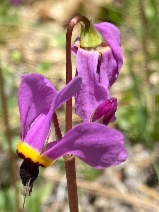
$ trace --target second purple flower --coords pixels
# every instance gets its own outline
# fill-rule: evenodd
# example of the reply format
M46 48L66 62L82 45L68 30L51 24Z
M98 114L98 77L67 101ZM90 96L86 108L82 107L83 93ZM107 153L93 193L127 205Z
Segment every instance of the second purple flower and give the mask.
M82 118L83 122L88 122L97 120L103 116L104 116L103 123L107 124L110 122L115 120L115 113L117 109L117 102L116 98L111 98L110 93L110 88L117 79L123 62L122 59L122 51L120 46L121 42L120 36L120 32L117 27L109 23L105 22L103 23L95 24L94 27L90 24L90 29L86 29L81 36L81 37L76 40L72 49L73 52L76 56L76 67L77 75L83 78L82 86L76 95L76 102L75 106L77 115L78 115ZM91 47L91 41L88 40L90 35L90 40L93 36L94 32L94 37L98 37L98 42L102 36L100 44L95 45L93 41ZM86 35L88 38L85 39Z

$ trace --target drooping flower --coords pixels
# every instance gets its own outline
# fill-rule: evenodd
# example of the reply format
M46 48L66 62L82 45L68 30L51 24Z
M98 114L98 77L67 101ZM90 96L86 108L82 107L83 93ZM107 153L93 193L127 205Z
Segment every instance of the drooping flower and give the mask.
M124 146L124 139L123 134L114 129L108 127L98 123L83 123L76 126L71 130L67 132L61 140L52 142L47 145L46 150L40 157L46 157L52 159L53 162L62 156L67 154L71 154L76 156L86 163L95 168L100 169L106 168L108 167L117 165L125 161L127 157L127 152Z
M39 74L27 74L22 76L22 80L19 88L18 95L18 101L20 114L21 130L20 140L17 147L17 153L24 161L20 169L20 173L25 189L28 185L31 185L38 175L38 166L47 166L52 164L52 160L47 157L41 157L46 139L50 131L50 126L52 121L52 117L55 110L59 107L66 101L72 97L79 89L82 81L81 77L76 77L59 92L58 93L48 80L43 76ZM30 182L27 181L30 180ZM23 192L26 193L26 191Z
M39 170L39 166L47 167L53 164L60 157L68 154L74 155L89 165L98 169L101 169L119 164L126 160L127 154L124 144L124 138L122 134L116 130L107 127L101 124L95 123L84 123L80 124L69 131L65 135L61 140L55 141L48 144L44 147L45 141L49 133L53 114L55 110L67 100L71 98L80 88L82 81L81 77L76 77L58 93L48 80L43 76L39 74L26 74L28 75L23 75L18 94L18 98L21 126L21 134L17 149L17 154L24 160L20 168L20 174L23 185L22 195L26 196L30 195L32 190L33 184L38 176Z
M98 115L100 112L100 115L105 111L103 120L104 124L108 124L111 121L115 120L115 113L117 109L117 101L115 98L111 98L110 93L110 88L117 79L122 65L122 51L120 45L121 45L120 32L117 27L112 24L108 23L100 23L94 25L94 30L91 30L92 24L90 27L90 31L86 28L84 33L81 34L81 38L76 40L72 49L73 52L76 56L76 64L77 76L81 76L83 78L82 85L79 91L77 92L76 97L75 105L76 109L76 113L82 118L84 122L90 122L92 117L93 116L97 118L91 120L99 119ZM88 37L90 36L92 41L92 34L95 29L99 34L95 47L95 43L87 42L89 41ZM99 45L100 37L101 35L103 40ZM93 37L97 37L96 33Z

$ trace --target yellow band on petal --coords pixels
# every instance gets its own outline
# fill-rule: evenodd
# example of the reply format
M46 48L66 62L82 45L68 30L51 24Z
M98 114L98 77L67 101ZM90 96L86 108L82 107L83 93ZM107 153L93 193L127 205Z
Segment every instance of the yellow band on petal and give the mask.
M42 166L45 167L51 166L53 163L55 161L45 156L42 156L39 151L30 146L26 143L21 141L19 141L17 147L17 152L20 157L23 156L24 159L30 159L33 163L37 163Z

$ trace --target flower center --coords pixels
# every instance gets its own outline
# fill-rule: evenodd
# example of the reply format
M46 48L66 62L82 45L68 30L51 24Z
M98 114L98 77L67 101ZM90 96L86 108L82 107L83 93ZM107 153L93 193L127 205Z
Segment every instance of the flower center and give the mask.
M18 156L24 159L30 159L33 163L38 164L38 165L43 167L47 167L53 164L54 161L51 159L45 156L41 155L41 153L37 151L37 150L27 144L27 143L20 141L19 140L17 148L17 152Z

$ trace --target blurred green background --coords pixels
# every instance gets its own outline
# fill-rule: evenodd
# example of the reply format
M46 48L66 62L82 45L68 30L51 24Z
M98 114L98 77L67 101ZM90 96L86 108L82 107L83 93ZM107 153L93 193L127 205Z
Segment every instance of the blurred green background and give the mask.
M127 0L75 0L64 1L60 0L25 0L16 6L11 4L9 0L0 0L0 89L1 93L0 106L0 157L1 161L0 166L0 212L12 212L16 211L20 212L23 199L20 195L21 183L19 176L19 168L21 161L15 153L20 131L19 114L17 104L17 90L20 83L20 75L24 73L35 72L43 74L51 80L55 87L59 90L65 85L65 34L67 25L74 15L81 14L91 18L95 24L102 21L107 21L115 24L120 28L122 37L122 45L124 57L124 64L119 76L118 80L111 88L112 96L118 97L118 104L117 119L113 126L123 132L126 138L126 145L131 149L134 145L139 144L154 157L153 163L156 173L158 173L158 152L157 143L159 140L159 73L158 69L159 65L159 0L135 0L131 1ZM25 210L33 212L40 211L64 211L64 209L44 207L56 188L56 183L51 182L45 178L43 174L44 170L41 169L40 175L34 186L32 197L28 197L26 201ZM92 181L104 173L101 171L95 170L87 166L81 162L77 160L77 176L87 181ZM64 173L64 166L61 159L55 165L55 169L57 173ZM58 109L59 120L63 130L64 114L64 108ZM74 30L73 38L79 34L79 25ZM74 124L78 123L79 119L74 115ZM87 211L82 206L80 211ZM75 61L73 58L74 66L75 71ZM107 211L105 210L96 210L97 211Z

